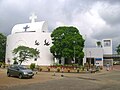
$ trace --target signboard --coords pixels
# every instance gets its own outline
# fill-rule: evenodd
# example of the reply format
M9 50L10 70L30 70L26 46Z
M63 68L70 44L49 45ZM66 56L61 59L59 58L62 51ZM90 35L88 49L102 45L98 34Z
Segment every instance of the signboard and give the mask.
M96 61L102 61L102 58L95 58Z

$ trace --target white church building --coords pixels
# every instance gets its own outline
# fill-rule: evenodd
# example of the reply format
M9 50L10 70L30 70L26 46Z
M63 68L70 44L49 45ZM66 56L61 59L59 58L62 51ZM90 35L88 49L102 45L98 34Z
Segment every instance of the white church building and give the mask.
M31 23L18 24L13 27L10 35L7 36L6 52L6 56L5 60L6 64L13 64L14 60L13 61L14 55L12 53L14 49L18 47L19 46L25 46L38 49L40 51L39 58L36 60L34 59L26 61L21 64L26 65L30 65L31 63L35 63L37 65L41 65L46 66L53 65L56 61L53 56L50 52L50 48L52 45L51 34L52 33L48 32L48 27L47 22L43 21L39 22L35 22L35 19L38 17L33 14L29 19L31 20ZM110 39L106 39L102 40L102 47L89 48L85 48L84 51L85 57L84 55L83 64L87 62L90 64L102 66L108 62L110 62L112 65L112 59L110 58L104 58L104 56L111 55L112 55L112 40Z
M44 21L39 22L35 22L35 19L38 17L33 14L29 19L31 20L31 23L18 24L13 27L10 35L7 36L6 54L6 63L9 64L13 64L14 60L13 62L13 57L14 57L12 53L13 50L19 46L27 46L33 48L37 48L40 52L39 58L36 60L32 59L34 60L29 60L25 62L22 63L25 65L30 65L32 63L36 63L38 65L49 65L53 64L53 57L51 53L50 52L50 46L52 45L51 42L51 36L50 38L51 33L48 32L48 27L46 22Z

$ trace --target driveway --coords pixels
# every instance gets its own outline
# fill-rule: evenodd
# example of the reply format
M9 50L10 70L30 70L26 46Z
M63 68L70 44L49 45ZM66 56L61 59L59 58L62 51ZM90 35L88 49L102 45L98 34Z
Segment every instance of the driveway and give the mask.
M111 71L107 72L105 71L101 73L89 74L91 73L87 74L82 74L78 73L80 74L74 73L64 73L64 77L61 77L61 73L56 73L56 76L52 76L53 74L52 72L48 73L50 72L41 72L36 75L35 76L33 79L19 79L11 77L6 79L6 80L10 81L8 80L15 80L10 82L13 83L14 83L14 81L18 82L16 83L18 84L11 84L6 87L1 88L0 90L120 90L120 71Z

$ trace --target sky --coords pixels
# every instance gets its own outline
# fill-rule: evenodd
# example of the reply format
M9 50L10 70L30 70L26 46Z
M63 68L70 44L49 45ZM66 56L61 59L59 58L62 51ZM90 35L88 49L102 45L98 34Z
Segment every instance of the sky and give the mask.
M104 39L109 38L113 40L113 47L114 51L117 45L120 44L120 29L119 31L120 25L120 0L0 0L0 32L4 34L5 35L9 35L14 25L22 23L26 23L30 22L29 17L32 13L35 13L37 16L38 17L36 21L44 21L48 22L49 31L52 32L56 27L61 26L72 26L77 27L80 32L86 40L86 46L88 47L92 47L96 45L96 41L98 41Z

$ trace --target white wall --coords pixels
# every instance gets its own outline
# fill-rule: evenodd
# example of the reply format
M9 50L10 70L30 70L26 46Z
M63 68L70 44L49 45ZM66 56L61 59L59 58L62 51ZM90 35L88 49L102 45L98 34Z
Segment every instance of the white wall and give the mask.
M50 33L40 33L27 32L23 33L18 33L10 35L7 37L7 41L6 52L6 63L8 64L7 60L8 61L9 58L11 65L13 62L13 57L14 57L12 53L13 49L19 46L20 45L24 45L30 47L39 49L40 53L40 58L37 59L37 61L31 60L27 60L29 61L22 63L25 65L30 65L31 63L35 63L39 65L49 65L53 64L53 57L51 53L50 52L50 46L52 45L51 40ZM45 39L50 42L50 45L49 46L45 46L44 43L44 41ZM35 45L35 41L38 40L36 41L40 43L40 44L39 46Z
M47 32L48 31L48 27L47 22L43 21L39 22L29 23L19 24L15 25L12 29L11 34L13 34L21 32L25 32L25 31L24 27L28 26L27 30L25 30L30 32L31 31L36 31L34 32L40 33L44 31Z
M112 39L103 39L102 42L102 47L104 51L104 54L108 54L106 55L110 54L111 56L112 52ZM109 42L104 42L106 41L111 41ZM108 45L105 44L108 43Z
M84 51L85 57L84 55L83 64L86 63L86 58L94 58L94 59L98 58L102 58L102 60L100 61L96 61L95 59L95 64L98 63L99 63L100 66L104 65L103 64L103 49L101 48L85 48Z

